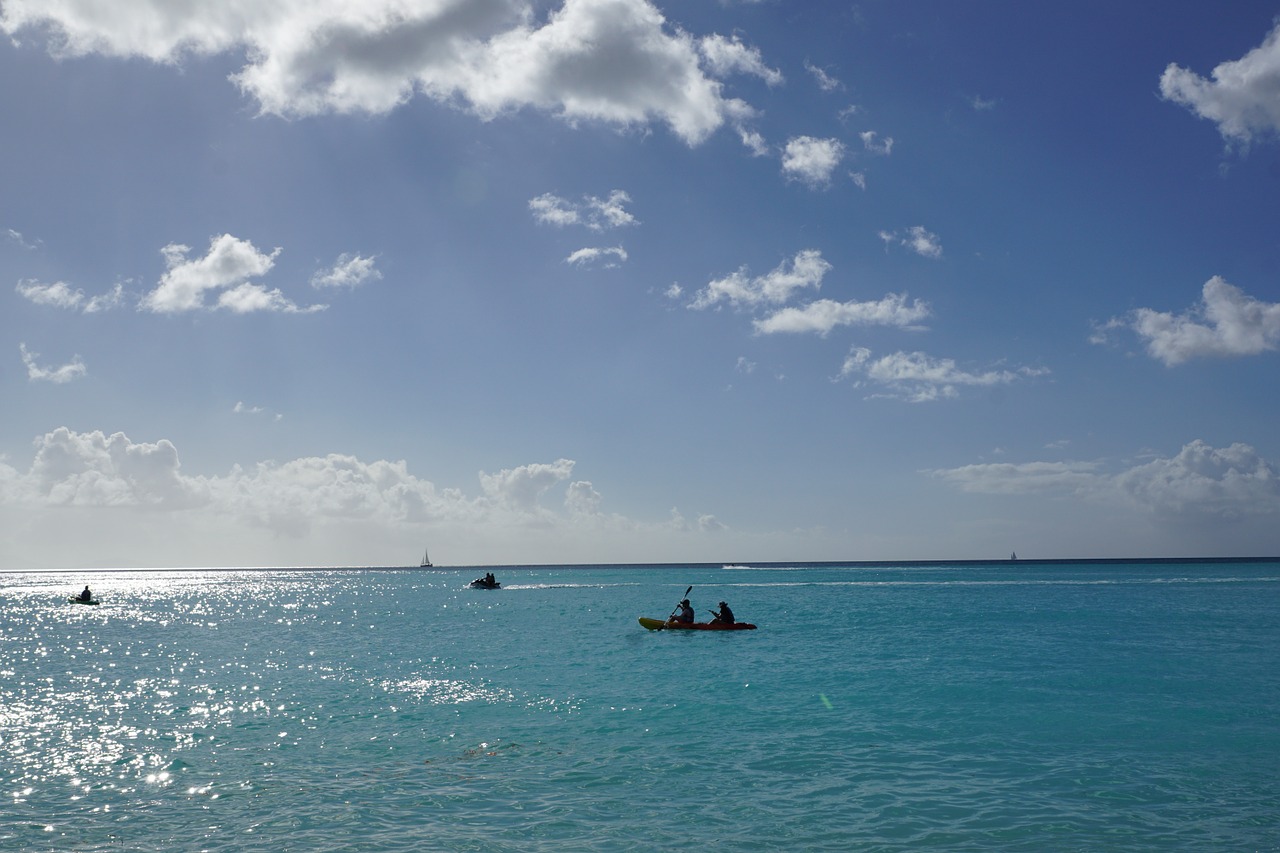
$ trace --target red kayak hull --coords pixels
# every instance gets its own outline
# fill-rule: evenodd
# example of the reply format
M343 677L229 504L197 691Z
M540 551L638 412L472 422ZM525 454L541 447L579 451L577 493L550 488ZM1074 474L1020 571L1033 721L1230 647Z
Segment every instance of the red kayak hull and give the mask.
M643 617L639 617L639 623L644 627L650 630L659 630L663 629L676 630L696 630L719 631L748 630L755 630L757 626L750 623L736 622L732 624L702 623L683 623Z

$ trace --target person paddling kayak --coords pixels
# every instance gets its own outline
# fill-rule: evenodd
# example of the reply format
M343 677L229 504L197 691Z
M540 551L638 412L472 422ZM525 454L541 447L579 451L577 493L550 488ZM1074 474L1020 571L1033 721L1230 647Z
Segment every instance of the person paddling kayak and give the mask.
M695 622L695 614L688 598L684 598L677 607L677 613L673 616L671 621L689 624Z
M89 586L87 584L79 596L80 601L92 601L92 594Z

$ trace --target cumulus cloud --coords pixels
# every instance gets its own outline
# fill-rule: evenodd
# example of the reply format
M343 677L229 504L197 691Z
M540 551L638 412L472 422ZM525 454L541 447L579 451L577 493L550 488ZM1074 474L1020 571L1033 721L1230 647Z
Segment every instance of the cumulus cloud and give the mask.
M1135 502L1160 515L1169 517L1206 516L1229 521L1252 515L1280 515L1280 473L1251 446L1239 442L1218 450L1200 439L1184 446L1176 457L1158 458L1120 473L1114 478L1114 485Z
M1014 495L1042 494L1081 497L1093 501L1137 507L1157 517L1172 522L1233 522L1249 517L1280 515L1280 477L1275 467L1248 444L1237 443L1225 448L1215 448L1200 439L1186 444L1176 456L1156 459L1110 473L1098 462L1047 462L979 464L926 472L971 493Z
M380 550L385 560L409 543L420 550L422 537L469 542L467 554L479 563L521 560L538 551L592 563L633 548L671 560L703 546L696 541L716 528L712 521L681 525L674 519L638 520L602 511L603 498L590 481L571 479L575 464L565 459L479 474L479 490L441 487L411 472L404 461L368 460L336 453L234 467L217 477L190 473L180 462L178 450L169 440L135 441L122 433L79 432L61 428L35 439L35 459L26 471L0 458L0 519L25 519L6 527L2 553L14 564L61 566L89 561L124 560L126 565L190 565L196 559L227 565L317 565L317 560L343 560L356 566Z
M831 175L844 157L846 150L843 143L833 138L822 139L806 136L800 136L788 140L782 153L782 170L787 177L798 180L813 188L825 187L830 183Z
M68 0L53 4L31 0L7 0L0 15L0 29L13 38L24 32L47 37L50 52L63 57L99 55L176 64L189 56L244 55L249 62L231 78L265 113L294 117L331 113L384 114L418 95L463 108L486 120L528 107L549 112L569 122L596 121L624 127L663 123L688 144L698 144L728 121L750 112L745 103L724 97L718 71L770 74L756 53L731 39L698 40L668 22L648 0L568 0L541 20L530 0L437 0L433 2L316 0L306 3L122 4L107 13L89 0Z
M1255 355L1275 349L1280 341L1280 303L1266 303L1249 296L1217 275L1203 285L1201 302L1182 314L1173 314L1142 307L1122 318L1114 318L1098 330L1092 341L1099 342L1105 340L1109 331L1120 328L1132 329L1145 343L1148 353L1170 367L1200 357L1233 357Z
M125 297L123 285L118 283L106 294L89 297L82 290L72 287L64 282L43 283L33 280L22 280L16 286L16 292L33 303L91 314L109 310L123 304Z
M765 318L754 321L755 330L762 334L789 333L816 333L824 337L833 329L839 326L882 325L910 329L919 329L918 323L930 315L929 304L916 299L909 303L905 294L890 294L879 300L862 302L854 301L839 302L828 299L816 300L804 306L784 308Z
M236 465L226 476L194 476L183 472L176 447L169 441L135 442L123 433L75 432L63 426L35 440L34 462L27 473L4 467L0 498L7 504L29 507L130 507L173 512L192 510L221 514L292 536L306 531L314 519L376 519L389 524L431 518L474 520L494 509L525 514L538 512L538 497L554 484L567 479L575 463L564 459L550 465L531 465L480 476L484 497L470 500L454 490L438 493L433 484L410 475L404 462L366 461L340 454L295 459L284 463L265 462L246 468Z
M785 81L781 72L766 65L758 48L750 47L743 44L737 36L729 38L716 34L699 39L699 48L708 67L713 74L719 77L727 76L732 73L743 73L761 78L770 86L780 85Z
M271 269L281 249L277 248L269 254L263 253L246 240L224 234L211 239L208 254L189 260L190 247L171 243L161 250L168 268L157 287L142 298L141 308L158 313L175 313L219 307L238 313L261 311L293 312L323 310L326 306L320 305L301 308L288 299L278 290L268 290L262 285L245 281L249 278L265 276ZM206 295L209 291L219 294L213 304L206 303Z
M1212 70L1212 80L1172 63L1167 66L1160 79L1160 91L1164 98L1186 107L1200 117L1215 122L1221 134L1228 142L1247 146L1257 138L1274 138L1280 135L1280 22L1265 38L1261 46L1253 49L1239 59L1221 63Z
M941 257L943 252L940 240L937 235L929 231L922 226L913 226L901 231L895 232L881 231L877 233L880 239L885 242L886 246L898 244L923 257L936 259Z
M573 202L548 192L530 200L527 205L538 223L558 226L580 225L595 231L640 224L638 220L625 208L632 200L624 190L614 190L604 199L593 196L584 196L582 202Z
M346 288L353 289L368 282L382 279L382 273L374 267L375 259L354 254L341 253L332 268L319 271L311 277L310 284L315 288Z
M577 481L570 484L566 491L565 506L568 512L575 516L594 516L599 514L603 499L600 493L595 490L591 482L587 481Z
M622 262L626 261L628 256L624 248L620 246L613 247L587 247L575 251L566 258L565 262L573 265L582 267L601 266L608 269L618 268Z
M1046 375L1048 371L1041 368L1019 368L1015 370L991 370L976 372L961 369L953 359L932 357L922 352L899 352L874 359L870 350L864 347L854 347L844 361L838 378L862 377L883 387L885 396L912 402L925 402L959 396L959 387L968 386L986 387L1009 384L1022 379Z
M38 364L39 353L29 351L24 343L20 343L19 347L22 360L27 369L29 381L35 382L44 381L56 384L64 384L87 375L87 369L78 355L73 357L72 361L59 367L49 368L43 367Z
M185 477L181 472L177 452L173 444L165 439L154 443L133 443L122 432L107 436L101 432L79 433L62 427L36 440L34 460L30 472L11 485L7 493L20 493L28 505L122 507L184 509L207 503L209 499L207 483L200 478Z
M528 511L535 509L539 497L556 483L569 479L575 464L574 460L560 459L550 464L543 463L526 465L511 469L503 469L495 474L479 473L481 487L487 498L501 505Z
M763 304L780 304L786 302L797 291L809 288L819 289L824 275L832 268L818 250L807 249L799 252L789 262L785 261L767 275L755 277L749 276L745 267L721 279L711 281L706 287L698 292L689 308L699 310L727 303L735 307L751 307Z
M757 131L751 130L744 128L739 128L739 136L744 146L756 157L765 156L771 153L770 147L764 137Z

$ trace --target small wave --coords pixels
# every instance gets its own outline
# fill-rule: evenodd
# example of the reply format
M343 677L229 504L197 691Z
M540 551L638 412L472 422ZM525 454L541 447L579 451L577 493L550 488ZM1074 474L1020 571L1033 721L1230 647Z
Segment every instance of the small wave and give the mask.
M503 584L501 590L535 590L558 589L601 589L634 586L642 585L636 582L611 583L599 582L597 583L545 583Z
M785 565L755 566L745 564L723 564L721 570L746 571L819 571L814 566L795 565L797 566Z

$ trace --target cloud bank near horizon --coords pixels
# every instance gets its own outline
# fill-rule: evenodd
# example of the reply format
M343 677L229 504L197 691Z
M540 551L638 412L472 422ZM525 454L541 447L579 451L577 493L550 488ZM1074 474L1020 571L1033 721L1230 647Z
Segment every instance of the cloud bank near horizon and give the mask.
M601 511L603 498L590 481L572 479L577 462L562 458L552 463L534 463L477 475L481 494L468 496L458 488L442 488L411 473L405 461L366 461L340 453L239 467L219 477L183 472L177 448L171 441L135 442L123 433L78 432L62 427L35 439L33 462L25 472L0 460L0 506L23 509L64 508L141 511L154 514L211 514L287 537L304 537L315 527L332 522L371 522L389 529L455 525L478 528L600 529L633 532L651 529L716 531L725 527L706 513L692 526L676 510L662 522L637 521ZM559 508L547 499L551 492L564 488Z

